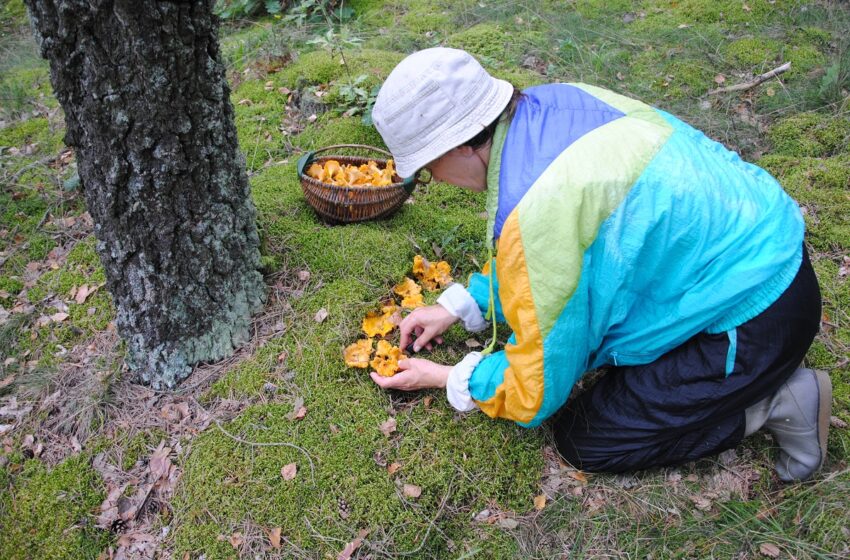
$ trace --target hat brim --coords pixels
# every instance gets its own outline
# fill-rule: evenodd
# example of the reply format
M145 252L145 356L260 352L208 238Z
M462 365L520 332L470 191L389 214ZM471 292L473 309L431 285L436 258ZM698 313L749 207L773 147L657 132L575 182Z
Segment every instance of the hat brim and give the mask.
M396 171L400 177L409 177L428 164L454 148L460 146L474 137L498 118L506 107L513 94L514 86L505 80L494 79L496 86L489 97L481 102L474 110L464 115L459 116L456 120L430 142L411 154L395 158Z

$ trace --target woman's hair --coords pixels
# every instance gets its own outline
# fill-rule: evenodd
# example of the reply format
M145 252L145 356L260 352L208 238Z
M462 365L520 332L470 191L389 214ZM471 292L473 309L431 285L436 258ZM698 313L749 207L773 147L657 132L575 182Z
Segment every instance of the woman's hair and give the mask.
M462 144L474 148L478 148L485 144L492 139L499 121L504 117L510 120L513 116L520 101L525 95L518 89L514 87L512 95L504 111L496 119L470 140Z

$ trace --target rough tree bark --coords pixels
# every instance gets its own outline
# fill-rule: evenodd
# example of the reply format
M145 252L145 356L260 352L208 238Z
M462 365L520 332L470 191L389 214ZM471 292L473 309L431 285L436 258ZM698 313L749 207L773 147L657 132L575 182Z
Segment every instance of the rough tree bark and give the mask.
M98 253L105 268L108 288L117 306L117 326L128 347L128 364L148 383L157 388L172 387L189 373L194 363L222 359L249 338L250 315L263 305L264 286L259 269L259 242L243 159L238 149L233 113L217 40L217 19L212 13L213 0L178 2L147 0L26 0L37 41L50 65L51 83L66 116L66 144L75 148L81 182L98 241Z

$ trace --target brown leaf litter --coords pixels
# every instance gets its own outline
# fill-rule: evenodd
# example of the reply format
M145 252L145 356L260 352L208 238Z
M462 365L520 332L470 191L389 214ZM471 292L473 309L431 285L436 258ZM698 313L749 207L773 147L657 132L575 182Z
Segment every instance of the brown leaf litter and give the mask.
M93 467L103 478L106 496L97 515L97 525L117 533L116 545L102 552L101 557L116 560L164 558L168 527L159 527L182 471L177 466L190 440L214 423L226 422L239 414L250 402L223 398L202 407L197 400L223 373L251 355L270 338L283 335L294 315L289 302L306 292L309 276L293 274L274 276L265 312L253 319L253 339L228 359L218 363L199 366L172 392L159 392L135 383L123 365L118 336L114 328L98 333L89 340L70 349L52 377L28 389L16 379L17 394L0 399L0 429L4 434L21 433L27 435L21 441L26 453L52 465L84 449L95 432L115 443L93 458ZM143 433L162 433L166 435L158 446L125 470L121 467L125 462L123 443ZM269 545L264 531L245 532L243 549ZM78 285L69 297L85 300L101 286ZM293 411L295 420L303 418L307 411L303 404ZM14 440L6 436L3 447L9 453ZM284 355L278 366L283 369L286 359Z

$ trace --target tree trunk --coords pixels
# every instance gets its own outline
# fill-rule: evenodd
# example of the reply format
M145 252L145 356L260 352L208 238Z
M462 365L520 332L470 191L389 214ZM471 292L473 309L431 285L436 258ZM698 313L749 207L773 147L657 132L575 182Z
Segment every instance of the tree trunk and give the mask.
M117 306L117 326L128 347L128 363L144 381L156 388L171 387L188 375L194 363L222 359L249 338L250 315L262 306L265 288L259 270L259 241L243 158L238 149L234 118L217 39L217 19L212 13L213 0L178 2L147 0L25 0L42 54L50 63L52 87L66 115L66 144L75 148L81 182L98 241L98 253L106 271L107 284Z

